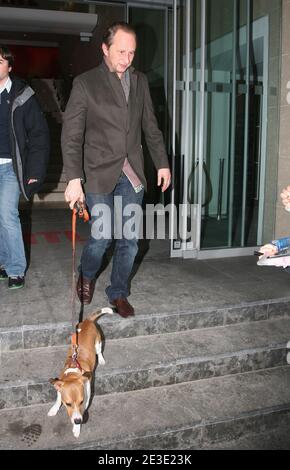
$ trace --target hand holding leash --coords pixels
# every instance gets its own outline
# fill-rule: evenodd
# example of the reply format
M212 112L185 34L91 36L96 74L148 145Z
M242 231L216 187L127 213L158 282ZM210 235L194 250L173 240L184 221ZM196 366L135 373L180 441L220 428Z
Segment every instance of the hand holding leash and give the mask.
M73 210L74 206L77 201L79 201L83 203L85 199L84 193L82 187L80 178L75 178L77 179L70 180L65 191L64 196L67 203L68 201L71 210Z
M84 222L87 222L89 219L89 215L84 202L78 201L76 201L73 208L73 212L74 214L79 216L79 218L83 218Z

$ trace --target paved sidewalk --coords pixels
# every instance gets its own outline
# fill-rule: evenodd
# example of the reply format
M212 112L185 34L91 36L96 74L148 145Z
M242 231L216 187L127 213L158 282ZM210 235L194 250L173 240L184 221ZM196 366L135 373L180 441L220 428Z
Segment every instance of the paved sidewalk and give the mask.
M167 313L176 313L191 310L200 310L269 300L290 298L290 274L285 273L282 268L268 267L257 267L255 256L200 261L169 258L169 241L152 240L148 243L143 241L135 266L135 274L132 282L130 299L136 310L136 314ZM24 237L31 240L29 251L30 266L26 278L26 285L24 289L16 291L8 291L6 282L0 282L1 309L0 329L47 323L69 322L71 313L71 269L72 265L70 236L71 224L71 212L66 209L42 209L34 208L31 215L26 211L22 212ZM85 313L108 304L104 291L109 282L111 263L101 274L98 280L92 304L85 307ZM84 242L90 230L90 226L78 221L77 260L79 258Z

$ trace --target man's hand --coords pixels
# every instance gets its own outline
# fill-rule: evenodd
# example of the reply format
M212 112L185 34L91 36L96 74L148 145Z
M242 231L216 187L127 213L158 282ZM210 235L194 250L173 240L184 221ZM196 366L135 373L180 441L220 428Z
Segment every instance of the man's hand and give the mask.
M265 245L260 248L259 247L259 252L260 252L267 256L267 257L272 256L273 256L278 253L278 248L274 245L270 243Z
M33 183L39 181L36 179L29 179L28 181L28 185L32 184Z
M77 201L84 202L84 192L83 192L80 178L75 178L77 179L70 180L65 191L64 195L66 202L68 202L71 209L73 209L74 205Z
M158 181L157 185L160 186L161 186L162 183L162 192L167 191L165 190L169 187L171 180L171 174L169 169L167 168L163 168L165 169L159 169L158 172Z
M287 188L283 189L282 193L280 195L282 200L282 204L284 205L286 210L289 211L290 211L290 186L287 186Z

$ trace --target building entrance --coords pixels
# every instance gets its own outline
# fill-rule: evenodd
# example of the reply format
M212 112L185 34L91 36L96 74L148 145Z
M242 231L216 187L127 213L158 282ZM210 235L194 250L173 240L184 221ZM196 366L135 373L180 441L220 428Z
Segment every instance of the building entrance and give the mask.
M174 1L173 16L174 29L173 104L172 128L174 183L172 199L174 209L171 215L171 256L199 257L228 256L251 253L252 247L262 244L263 236L267 158L267 124L269 92L269 14L255 15L252 0L223 0L218 2L211 0ZM175 228L179 226L178 237L173 236Z

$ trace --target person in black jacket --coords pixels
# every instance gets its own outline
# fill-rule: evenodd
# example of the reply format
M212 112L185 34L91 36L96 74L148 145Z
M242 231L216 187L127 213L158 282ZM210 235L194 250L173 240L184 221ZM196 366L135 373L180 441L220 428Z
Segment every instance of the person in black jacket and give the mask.
M34 91L22 80L10 76L13 63L13 56L7 47L0 45L0 280L8 279L8 288L15 289L23 287L26 268L26 262L18 209L20 193L27 200L39 189L45 177L49 155L49 135L47 123L34 95Z

